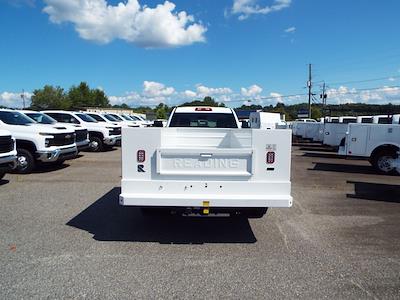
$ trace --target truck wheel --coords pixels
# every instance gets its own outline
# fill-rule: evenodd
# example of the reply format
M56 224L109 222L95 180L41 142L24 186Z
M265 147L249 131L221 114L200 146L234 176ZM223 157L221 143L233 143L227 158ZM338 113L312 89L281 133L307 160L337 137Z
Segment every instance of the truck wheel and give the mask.
M393 161L397 156L396 151L388 149L386 149L380 151L376 154L374 156L371 161L371 162L373 166L379 173L386 174L394 174L396 173L396 169L393 163Z
M103 146L103 141L99 138L95 136L93 136L89 138L90 140L89 144L89 148L91 152L99 152L103 151L104 145Z
M6 172L4 171L0 171L0 180L3 179L4 175L5 177Z
M17 163L16 172L21 174L25 174L29 173L34 169L35 165L35 161L30 151L20 148L21 149L17 149Z

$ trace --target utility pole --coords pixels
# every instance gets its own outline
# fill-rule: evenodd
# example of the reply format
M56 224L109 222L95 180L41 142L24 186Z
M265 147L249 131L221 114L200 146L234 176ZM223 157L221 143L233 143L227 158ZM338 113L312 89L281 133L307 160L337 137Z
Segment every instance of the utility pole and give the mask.
M308 91L308 117L311 118L312 116L311 110L311 106L312 88L312 66L313 65L309 64L309 78L307 83Z
M23 107L25 110L25 93L23 88L22 91L21 97L23 101Z
M323 116L325 117L326 106L327 102L326 86L325 82L323 82L322 89L322 93L320 95L321 100L322 98L323 112Z

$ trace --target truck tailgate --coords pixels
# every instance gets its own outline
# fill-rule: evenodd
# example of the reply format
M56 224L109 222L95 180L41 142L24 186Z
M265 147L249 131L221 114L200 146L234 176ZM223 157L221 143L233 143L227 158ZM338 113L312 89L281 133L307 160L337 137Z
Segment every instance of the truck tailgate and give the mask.
M156 163L157 169L157 173L163 175L183 175L206 176L252 176L252 149L178 149L169 148L165 149L157 149L157 159Z
M120 205L151 206L201 207L206 201L211 207L290 207L292 203L290 178L291 152L291 130L231 129L172 128L123 128L122 149L122 175Z

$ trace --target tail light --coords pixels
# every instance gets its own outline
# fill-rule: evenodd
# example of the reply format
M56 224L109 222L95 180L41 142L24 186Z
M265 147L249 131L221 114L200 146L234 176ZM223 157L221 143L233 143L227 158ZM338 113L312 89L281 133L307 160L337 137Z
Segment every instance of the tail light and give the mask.
M195 111L212 111L212 108L208 107L197 107L196 106Z
M266 157L266 163L269 164L273 164L275 161L275 152L267 152Z
M145 162L145 150L138 150L137 153L137 161L138 163L142 163Z

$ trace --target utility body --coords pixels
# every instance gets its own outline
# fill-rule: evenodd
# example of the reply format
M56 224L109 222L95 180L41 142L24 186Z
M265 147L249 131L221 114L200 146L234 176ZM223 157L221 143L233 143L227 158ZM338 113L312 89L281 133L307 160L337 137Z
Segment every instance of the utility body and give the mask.
M149 208L161 207L173 210L195 211L205 214L224 211L234 215L244 214L250 217L261 217L269 207L292 207L290 173L291 151L291 130L240 129L239 121L233 110L226 108L204 107L182 107L174 109L168 122L167 128L123 128L122 151L122 176L120 201L121 205Z
M395 173L400 174L399 158L400 144L400 124L349 124L344 144L339 149L339 154L348 156L363 157L369 160L376 170L386 174Z

